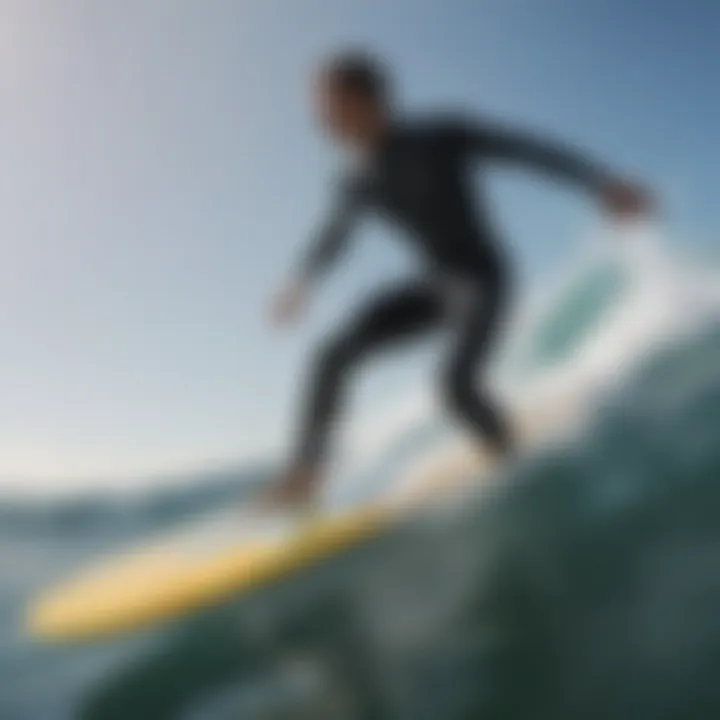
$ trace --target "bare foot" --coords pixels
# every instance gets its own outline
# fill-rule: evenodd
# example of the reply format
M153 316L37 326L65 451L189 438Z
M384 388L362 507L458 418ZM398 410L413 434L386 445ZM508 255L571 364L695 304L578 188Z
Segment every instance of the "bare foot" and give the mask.
M316 468L292 468L279 479L261 501L264 506L271 508L283 507L292 509L305 507L311 504L321 480L321 473Z

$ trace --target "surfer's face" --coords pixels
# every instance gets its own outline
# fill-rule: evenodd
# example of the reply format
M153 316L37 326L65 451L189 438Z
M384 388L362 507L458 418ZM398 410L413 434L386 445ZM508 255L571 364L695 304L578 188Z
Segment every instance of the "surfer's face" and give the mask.
M343 87L332 75L324 74L318 80L316 91L316 102L319 119L324 129L335 139L345 145L357 148L366 146L372 143L384 121L384 113L377 103L367 96Z

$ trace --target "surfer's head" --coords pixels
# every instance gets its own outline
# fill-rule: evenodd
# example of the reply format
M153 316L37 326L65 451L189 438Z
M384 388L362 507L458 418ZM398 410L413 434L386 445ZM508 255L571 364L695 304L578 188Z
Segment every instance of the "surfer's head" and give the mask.
M363 147L375 144L387 128L390 102L390 92L388 75L382 63L372 56L361 52L347 52L333 56L323 63L318 74L316 90L319 115L322 123L332 136L345 144Z

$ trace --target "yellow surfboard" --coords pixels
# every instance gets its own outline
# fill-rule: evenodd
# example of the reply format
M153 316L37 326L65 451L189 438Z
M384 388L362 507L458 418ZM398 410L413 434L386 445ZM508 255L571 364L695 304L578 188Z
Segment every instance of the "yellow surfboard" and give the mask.
M381 531L395 514L387 507L367 507L323 517L256 517L238 510L117 558L105 558L102 563L83 571L66 582L43 593L30 605L26 625L30 634L43 640L72 641L96 638L129 631L172 619L194 610L223 602L357 544Z
M439 498L455 496L469 487L482 486L492 474L492 464L477 449L461 442L407 470L379 500L350 509L329 511L314 516L282 515L241 508L208 520L116 558L106 558L57 587L44 591L28 608L27 627L30 634L40 639L73 641L108 636L172 620L197 609L209 607L237 597L375 537L419 507L435 506ZM544 411L525 412L518 416L518 428L525 447L538 437L547 437L551 426L566 424L576 416L577 404L568 402L563 407L543 405Z

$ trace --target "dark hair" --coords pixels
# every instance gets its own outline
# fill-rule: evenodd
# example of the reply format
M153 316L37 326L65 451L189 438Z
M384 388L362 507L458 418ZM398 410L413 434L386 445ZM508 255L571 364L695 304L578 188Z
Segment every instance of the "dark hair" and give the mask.
M329 80L344 91L360 95L376 103L383 104L388 103L390 91L388 74L383 64L376 58L364 52L351 51L338 54L330 58L323 66Z

